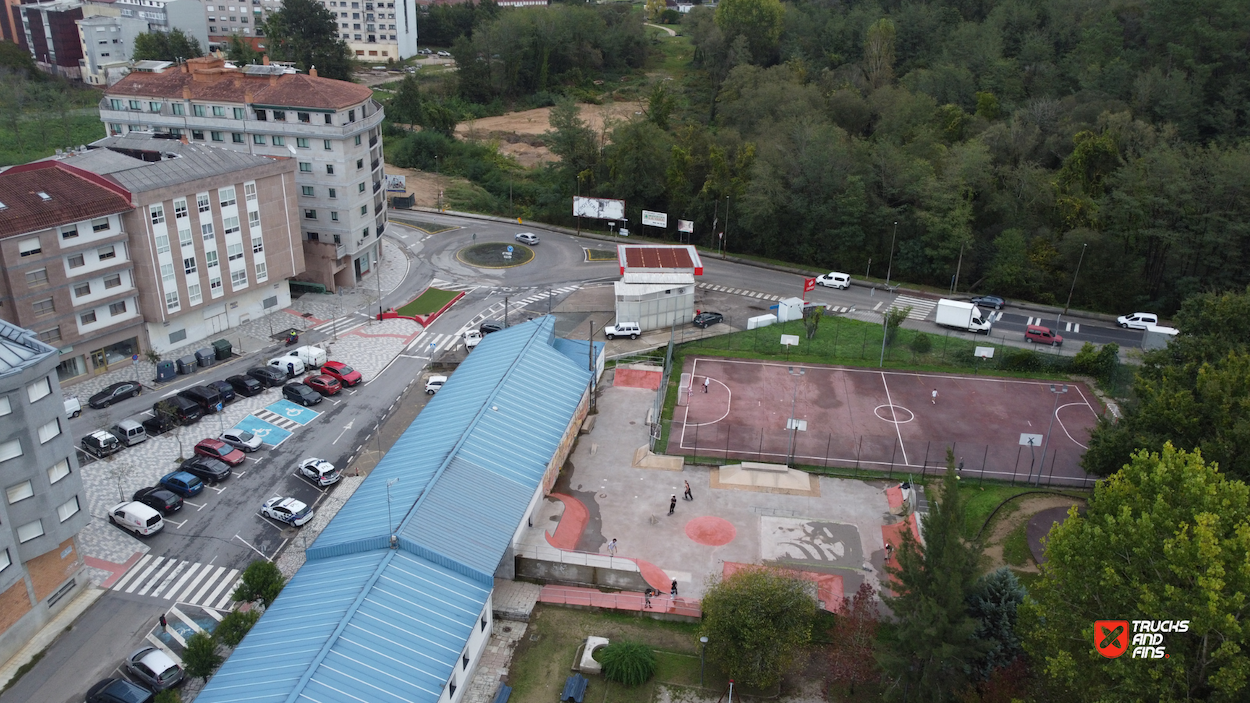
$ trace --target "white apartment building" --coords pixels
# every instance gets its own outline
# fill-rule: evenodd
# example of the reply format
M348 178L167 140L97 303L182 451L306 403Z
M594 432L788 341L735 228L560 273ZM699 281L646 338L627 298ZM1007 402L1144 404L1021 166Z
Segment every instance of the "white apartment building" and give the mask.
M322 4L338 17L340 37L346 41L359 60L385 62L391 59L398 61L415 55L417 51L417 13L415 0L400 0L393 2L374 2L366 0L322 0Z

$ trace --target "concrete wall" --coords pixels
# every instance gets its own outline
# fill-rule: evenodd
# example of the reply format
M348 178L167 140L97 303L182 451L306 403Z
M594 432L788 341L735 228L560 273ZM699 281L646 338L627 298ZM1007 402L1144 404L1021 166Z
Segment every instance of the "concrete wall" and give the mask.
M670 289L632 295L627 292L631 286L617 283L616 322L628 321L637 322L643 331L667 328L689 322L694 316L694 284L676 284Z
M616 589L641 592L649 586L639 571L628 571L583 564L563 563L517 556L515 570L516 578L554 584L590 587L607 587Z

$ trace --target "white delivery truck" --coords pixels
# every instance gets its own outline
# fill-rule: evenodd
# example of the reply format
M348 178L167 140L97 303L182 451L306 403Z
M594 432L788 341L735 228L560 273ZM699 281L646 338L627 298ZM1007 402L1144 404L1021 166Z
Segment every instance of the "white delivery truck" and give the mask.
M991 324L977 306L967 302L944 299L940 299L936 308L936 324L969 332L989 334L991 328Z

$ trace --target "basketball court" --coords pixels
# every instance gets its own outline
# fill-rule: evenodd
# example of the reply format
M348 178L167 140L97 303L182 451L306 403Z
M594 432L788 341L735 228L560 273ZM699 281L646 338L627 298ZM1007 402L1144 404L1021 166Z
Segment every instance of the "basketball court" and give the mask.
M786 463L791 456L798 464L862 468L895 473L926 473L943 470L946 448L952 446L963 477L1086 487L1094 481L1078 465L1102 407L1086 385L1022 379L893 371L688 356L682 371L680 392L670 434L681 453L743 461Z

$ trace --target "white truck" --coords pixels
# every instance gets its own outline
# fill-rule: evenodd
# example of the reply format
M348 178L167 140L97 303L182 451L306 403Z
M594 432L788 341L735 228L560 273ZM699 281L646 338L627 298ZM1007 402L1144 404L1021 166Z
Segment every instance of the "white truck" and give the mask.
M936 324L969 332L989 334L992 326L978 307L968 302L940 299L936 308Z

